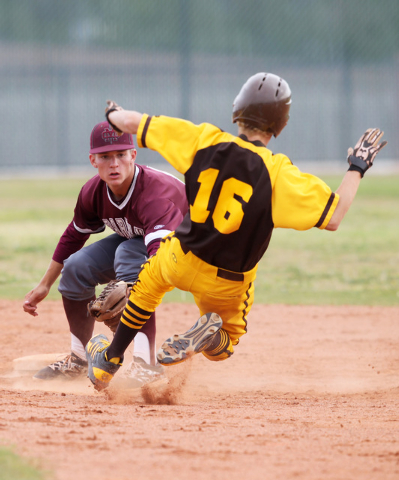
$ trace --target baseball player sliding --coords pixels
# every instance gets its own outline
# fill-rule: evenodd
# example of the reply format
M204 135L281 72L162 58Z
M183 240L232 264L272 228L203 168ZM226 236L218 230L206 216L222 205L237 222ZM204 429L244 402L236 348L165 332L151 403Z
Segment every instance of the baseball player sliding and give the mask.
M72 379L87 374L85 346L93 334L95 319L104 321L114 332L121 316L114 307L116 295L120 295L119 300L123 307L127 301L126 292L129 285L134 282L143 263L158 250L161 238L175 229L181 222L188 209L184 183L173 176L148 167L136 164L136 151L131 134L117 135L105 120L94 127L90 137L90 163L99 172L82 187L76 205L73 219L59 241L48 269L39 284L25 296L24 310L33 316L37 315L37 306L48 294L52 286L62 272L59 287L71 334L71 354L37 372L34 378L41 380L64 378ZM134 361L126 374L129 380L126 386L137 387L159 378L163 373L163 367L157 363L155 356L155 313L152 313L134 343ZM83 248L90 235L104 231L107 225L114 233ZM107 299L112 302L108 311L110 318L106 316L98 317L98 311ZM96 300L95 294L96 285L109 283ZM88 316L88 306L93 316Z
M146 262L131 293L112 342L103 335L94 336L87 344L88 376L98 390L106 387L122 364L125 350L160 303L165 293L176 287L192 293L202 316L186 333L174 335L164 342L156 356L162 365L173 365L201 352L208 360L217 361L229 358L242 335L246 333L249 313L254 300L254 284L258 263L268 247L274 227L306 230L314 227L333 231L337 229L353 201L362 177L372 165L376 155L386 142L379 143L383 133L378 128L367 130L353 149L348 152L349 168L335 193L320 178L301 172L284 154L273 154L267 147L272 137L280 134L288 122L291 103L291 91L285 80L271 73L258 73L248 79L234 101L232 119L238 126L238 136L231 135L208 123L195 125L185 120L163 116L151 116L134 111L126 111L110 100L105 115L115 131L136 134L139 146L157 151L185 177L189 212L175 232L163 238L157 254Z

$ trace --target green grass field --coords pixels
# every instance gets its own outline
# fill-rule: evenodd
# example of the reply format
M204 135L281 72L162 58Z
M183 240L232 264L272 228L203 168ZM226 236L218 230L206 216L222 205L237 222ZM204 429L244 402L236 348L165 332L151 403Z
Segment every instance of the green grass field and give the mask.
M256 285L256 303L314 304L337 304L397 305L399 301L399 176L382 177L369 175L364 178L354 204L336 233L314 229L304 232L276 229L269 248L260 263ZM60 236L71 219L77 196L85 178L73 179L62 179L0 180L0 195L2 207L0 213L0 298L23 300L24 295L35 286L45 271ZM191 302L191 295L176 290L166 296L165 301ZM342 179L336 177L322 177L334 190ZM60 297L55 284L48 298L56 299ZM89 242L99 239L99 235L93 235ZM108 229L102 236L112 232Z
M38 462L33 460L28 460L17 455L10 448L0 447L0 467L1 465L0 476L0 480L43 480L53 478L49 472L44 472L40 469L38 469L34 464Z

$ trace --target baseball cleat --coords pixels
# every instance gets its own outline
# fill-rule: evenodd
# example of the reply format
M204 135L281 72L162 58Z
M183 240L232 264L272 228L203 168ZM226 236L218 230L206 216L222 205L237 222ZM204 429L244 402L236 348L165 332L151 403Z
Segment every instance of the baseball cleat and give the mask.
M128 389L140 388L148 384L160 381L167 381L163 366L159 364L155 365L148 364L141 358L133 355L133 360L124 373L123 370L119 376L121 386Z
M192 328L183 334L175 334L164 342L157 354L158 362L166 366L173 365L187 360L188 358L205 350L212 340L215 334L221 329L223 322L220 316L215 313L207 313L201 317Z
M108 361L106 353L110 343L105 335L100 334L93 337L86 346L86 355L88 362L88 377L98 391L105 389L109 384L115 374L122 365L123 361L123 358L113 358Z
M66 356L64 359L55 362L43 368L36 373L33 377L33 379L46 380L62 379L73 380L77 378L82 377L87 374L87 370L88 362L71 352L71 354Z

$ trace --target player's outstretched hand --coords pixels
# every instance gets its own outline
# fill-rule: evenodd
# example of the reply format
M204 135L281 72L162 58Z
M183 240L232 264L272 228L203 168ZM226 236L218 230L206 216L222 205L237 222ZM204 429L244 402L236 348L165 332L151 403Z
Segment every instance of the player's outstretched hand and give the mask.
M114 112L115 111L120 111L124 109L121 107L115 102L111 100L107 100L107 106L105 110L105 115L106 119L112 128L118 135L122 135L124 133L110 121L109 117L110 113Z
M378 144L384 134L385 133L375 127L374 129L368 129L361 137L354 148L349 148L347 160L350 166L348 170L358 170L363 178L364 174L373 164L374 159L377 154L388 142L384 141Z
M49 290L48 288L44 287L39 284L38 286L26 294L24 300L23 306L23 310L27 313L33 316L38 316L37 310L37 306L43 299L47 297Z

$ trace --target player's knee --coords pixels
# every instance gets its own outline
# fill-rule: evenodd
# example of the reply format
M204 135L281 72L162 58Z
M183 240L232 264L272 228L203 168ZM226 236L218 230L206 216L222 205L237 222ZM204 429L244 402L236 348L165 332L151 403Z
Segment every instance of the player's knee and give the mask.
M147 259L147 251L143 242L132 242L137 239L133 239L120 244L115 253L114 268L117 278L125 281L134 282L137 278L139 272Z
M69 258L65 260L58 288L58 291L67 298L73 300L83 300L92 297L95 292L95 284L90 271L90 268L84 260L79 251L69 257Z
M76 253L69 256L64 262L62 271L62 275L68 277L76 277L81 269L82 267L82 260L81 255L77 254L79 252L76 252Z
M59 291L64 294L66 294L71 290L77 290L77 285L81 286L80 285L81 281L78 281L79 276L79 272L82 266L82 262L79 255L72 254L69 258L65 260L63 267L59 285Z
M214 338L212 342L206 350L202 352L204 356L208 359L212 361L221 361L225 360L231 356L234 352L233 345L229 335L222 327Z

